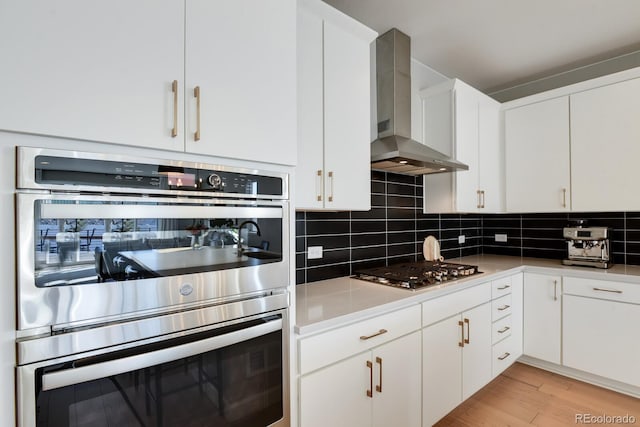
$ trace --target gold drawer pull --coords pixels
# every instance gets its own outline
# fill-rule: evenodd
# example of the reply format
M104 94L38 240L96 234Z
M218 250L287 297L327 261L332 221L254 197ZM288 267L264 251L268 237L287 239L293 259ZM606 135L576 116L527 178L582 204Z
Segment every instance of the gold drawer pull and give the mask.
M360 336L360 340L367 340L386 333L389 332L385 329L380 329L378 332L368 336Z
M509 354L511 353L507 352L506 353L499 357L497 358L500 360L504 360L511 355Z
M178 81L173 79L172 83L173 105L173 126L171 132L171 137L176 137L178 132Z
M380 376L379 381L379 385L376 386L376 391L380 393L382 392L382 360L380 357L376 357L376 363L380 364L379 365L379 372Z
M498 311L503 311L511 307L509 306L511 305L507 305L505 304L504 306L500 307L497 308Z
M501 334L506 332L511 329L510 328L509 326L505 326L505 327L497 331L497 332Z
M369 389L366 390L366 396L372 398L373 396L373 391L372 393L373 387L373 365L371 361L367 360L366 365L370 372L370 385Z
M458 324L461 328L461 340L459 343L459 347L464 347L465 340L464 333L464 324L462 321L458 321Z
M506 285L502 287L498 287L497 290L504 290L510 288L510 285Z
M470 322L468 318L464 318L464 322L467 326L467 338L463 340L465 344L470 344Z
M622 291L613 289L609 289L599 288L594 287L593 289L594 291L598 291L614 293L622 294L624 292Z

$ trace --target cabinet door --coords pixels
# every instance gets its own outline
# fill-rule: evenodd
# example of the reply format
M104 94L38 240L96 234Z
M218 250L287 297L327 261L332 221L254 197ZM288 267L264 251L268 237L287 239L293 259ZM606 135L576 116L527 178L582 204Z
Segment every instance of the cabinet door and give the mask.
M180 132L183 128L182 117L183 96L178 92L176 104L172 91L172 80L183 81L184 38L184 2L180 0L156 0L93 2L78 0L54 1L34 0L28 1L3 2L0 6L0 56L3 60L0 70L0 92L3 100L0 104L0 129L14 131L131 145L177 150L184 150L184 140L180 135L172 137L171 132L175 124ZM174 109L179 109L174 124Z
M373 354L374 370L373 426L385 427L390 426L417 427L421 426L421 380L420 376L421 368L421 343L420 330L374 349Z
M324 26L324 111L325 207L329 209L348 210L370 210L370 66L370 42L326 20Z
M423 375L422 379L423 393L423 426L431 426L454 408L461 402L462 390L462 355L461 346L463 341L460 315L455 315L423 329L422 334L422 351Z
M566 211L570 210L569 141L569 104L567 96L507 110L505 114L506 185L506 207L508 212L547 212Z
M525 355L558 364L561 364L561 296L561 276L552 276L527 273L524 276L524 285L523 334L524 340L523 351Z
M318 209L324 207L324 189L323 185L324 161L323 96L324 89L323 74L323 19L301 8L298 12L298 117L298 134L297 161L295 179L295 203L297 209Z
M479 189L481 193L481 211L489 213L499 213L504 211L504 153L503 144L500 137L500 103L486 96L482 96L479 100L478 115L478 146Z
M571 156L572 208L577 211L624 211L640 209L640 200L628 196L637 192L637 183L640 178L640 172L637 161L640 155L640 79L634 79L578 93L571 96Z
M465 85L457 85L455 89L455 141L454 158L470 167L468 171L461 171L454 174L456 194L456 211L461 212L476 212L481 208L479 192L479 148L478 143L479 121L478 109L479 105L478 96L473 89Z
M566 366L640 387L640 370L637 365L640 358L640 342L637 338L636 328L640 321L640 305L588 298L569 295L564 295L563 300L563 364Z
M462 314L463 324L466 340L462 352L462 370L463 374L462 385L462 400L464 401L481 388L491 381L492 375L492 350L491 321L491 303L486 303L467 311Z
M370 427L372 423L372 397L367 397L367 390L371 390L371 377L374 366L368 367L366 363L371 361L371 353L367 352L350 358L315 372L302 376L300 380L300 425L304 427L324 427L329 426L360 427Z
M186 88L186 151L218 156L293 165L296 161L296 0L269 2L254 0L223 1L218 0L186 0L186 52L185 56ZM198 108L194 90L196 86L200 88L200 140L196 141L195 134L198 129Z

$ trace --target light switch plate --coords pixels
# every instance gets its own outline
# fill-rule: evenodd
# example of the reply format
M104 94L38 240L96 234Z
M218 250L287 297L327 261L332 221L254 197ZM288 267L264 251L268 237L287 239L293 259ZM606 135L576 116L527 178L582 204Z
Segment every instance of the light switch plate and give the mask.
M495 234L495 241L498 242L507 242L508 237L507 234Z
M321 259L323 256L323 246L310 246L308 247L308 251L307 258L310 259Z

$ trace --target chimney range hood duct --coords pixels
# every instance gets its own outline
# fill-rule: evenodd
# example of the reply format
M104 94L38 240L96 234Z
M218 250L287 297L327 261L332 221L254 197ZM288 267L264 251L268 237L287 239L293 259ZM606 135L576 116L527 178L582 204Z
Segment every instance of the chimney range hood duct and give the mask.
M410 70L410 37L394 28L379 37L376 41L377 107L378 137L371 145L371 168L395 173L417 175L468 170L468 166L457 161L423 144L411 139L411 93Z

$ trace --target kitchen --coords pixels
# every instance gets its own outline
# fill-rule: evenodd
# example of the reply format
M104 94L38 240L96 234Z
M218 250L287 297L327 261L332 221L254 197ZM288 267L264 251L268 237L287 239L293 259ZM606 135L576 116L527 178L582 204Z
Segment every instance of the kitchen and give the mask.
M593 160L571 146L571 155L553 152L526 153L524 160L506 148L506 176L497 180L503 208L489 211L477 207L492 203L492 190L472 188L472 211L463 206L463 173L429 175L423 184L423 177L371 171L367 144L377 136L373 91L375 71L370 66L369 45L378 34L319 2L306 2L309 14L296 16L295 1L277 2L278 10L262 5L252 13L227 5L208 8L205 2L166 1L160 9L152 2L132 8L123 1L93 8L70 2L76 16L50 18L57 12L43 7L37 14L26 6L2 5L3 57L16 58L3 84L2 120L3 219L13 225L17 145L159 160L160 164L178 161L291 175L287 215L284 254L289 270L289 327L290 393L291 422L297 425L298 408L307 401L298 402L297 331L320 337L321 323L314 329L295 320L296 305L314 285L294 285L345 276L380 263L420 259L424 236L433 234L441 241L444 259L491 254L552 259L543 266L512 266L492 276L489 269L459 285L466 290L508 277L518 284L518 274L558 273L555 268L566 255L567 244L561 231L571 219L589 219L593 224L613 227L612 252L617 266L607 272L606 280L620 280L625 286L634 282L632 265L639 264L633 236L638 229L638 206L629 203L628 174L609 174L608 189L585 179ZM9 278L3 287L2 334L2 424L13 425L15 411L14 386L17 306L14 276L16 261L14 241L24 245L12 227L3 229L2 271ZM424 100L448 101L452 89L480 96L461 82L454 82L412 59L410 136L421 141ZM535 200L531 177L514 175L511 181L509 163L524 171L535 155L552 157L570 177L549 177L571 183L553 183L553 195L543 200ZM360 314L375 331L373 317L409 306L427 306L437 292L417 291L413 297L392 289L376 291L396 297ZM601 84L562 85L551 99L581 99L576 93L638 78L637 69L602 77ZM531 143L525 137L538 130L531 123L555 120L557 135L543 136L551 142L564 137L567 125L556 115L521 121L523 127L514 129L524 145ZM546 102L544 93L528 99L521 95L499 107L504 111L522 112L530 104ZM438 149L471 166L467 152L436 144ZM296 127L316 143L296 148ZM296 83L296 61L304 55L308 69ZM592 279L603 272L571 269L571 275ZM447 209L429 206L423 214L423 201L432 199L445 204ZM215 58L229 58L229 67L210 66ZM296 34L296 19L305 19L305 35ZM40 47L30 56L20 50L21 45ZM39 24L37 32L13 15ZM105 43L105 34L113 35L112 22L118 22L119 31ZM329 143L338 144L339 151L334 155L325 148ZM587 108L580 123L594 123ZM349 186L341 185L344 175L337 170L348 170ZM211 44L216 37L229 38L235 42ZM296 38L308 48L296 54ZM345 144L344 140L366 140L366 144ZM342 317L343 322L354 324L357 317ZM322 158L327 166L307 164ZM295 104L302 92L308 102ZM141 35L139 22L149 23ZM555 111L552 106L532 115ZM338 329L335 318L328 329ZM574 180L574 171L586 180ZM450 294L445 285L439 295ZM446 120L435 122L447 129Z

